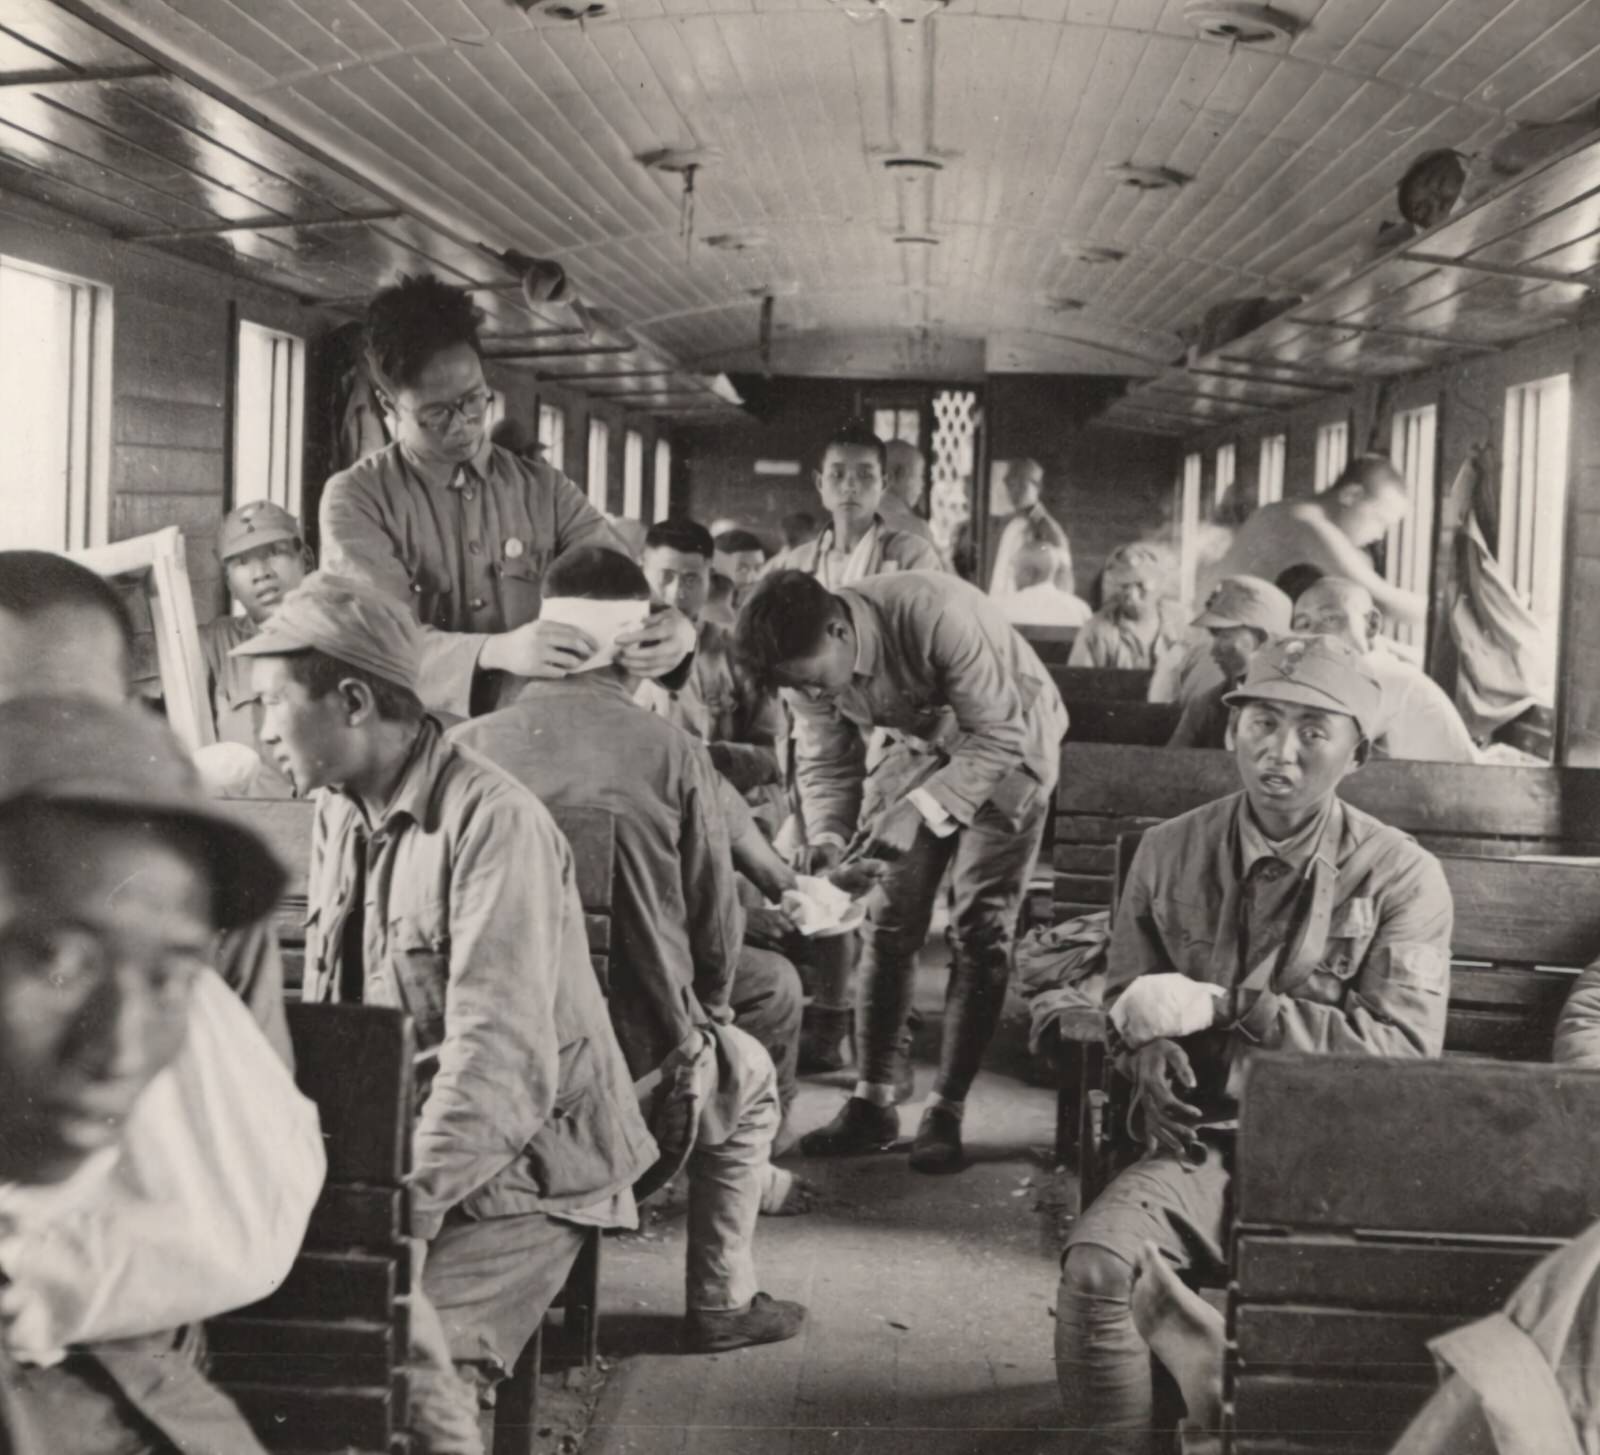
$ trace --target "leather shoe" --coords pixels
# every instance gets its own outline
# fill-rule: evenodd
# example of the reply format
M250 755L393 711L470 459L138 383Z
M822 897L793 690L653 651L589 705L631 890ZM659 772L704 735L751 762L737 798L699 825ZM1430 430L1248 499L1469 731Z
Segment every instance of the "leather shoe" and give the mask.
M899 1137L899 1118L895 1107L881 1107L853 1094L847 1099L834 1119L801 1139L800 1150L806 1156L854 1155L888 1150Z
M715 1353L754 1345L786 1341L796 1336L806 1320L806 1307L797 1302L774 1299L764 1292L757 1292L746 1309L723 1311L689 1310L684 1320L682 1344L690 1352Z
M960 1171L965 1165L961 1136L961 1118L946 1108L936 1106L925 1109L908 1158L911 1168L921 1173L940 1174Z

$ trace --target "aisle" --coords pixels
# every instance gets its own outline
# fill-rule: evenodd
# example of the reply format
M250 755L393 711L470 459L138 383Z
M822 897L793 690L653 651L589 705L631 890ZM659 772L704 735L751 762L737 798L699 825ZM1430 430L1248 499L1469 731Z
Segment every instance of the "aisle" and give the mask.
M828 1162L788 1161L825 1189L825 1206L804 1218L763 1220L757 1250L763 1287L777 1296L799 1298L811 1308L807 1331L792 1343L716 1356L682 1356L672 1348L682 1299L682 1217L648 1226L645 1237L607 1241L603 1341L618 1357L583 1448L584 1455L814 1455L1048 1455L1058 1410L1051 1358L1061 1191L1047 1155L1053 1132L1053 1096L992 1071L982 1077L973 1097L968 1142L975 1165L959 1177L929 1178L910 1173L902 1154ZM841 1095L836 1085L811 1082L801 1090L798 1123L807 1129L829 1118ZM904 1110L901 1129L909 1137L915 1118ZM926 1090L931 1068L920 1066L919 1091Z

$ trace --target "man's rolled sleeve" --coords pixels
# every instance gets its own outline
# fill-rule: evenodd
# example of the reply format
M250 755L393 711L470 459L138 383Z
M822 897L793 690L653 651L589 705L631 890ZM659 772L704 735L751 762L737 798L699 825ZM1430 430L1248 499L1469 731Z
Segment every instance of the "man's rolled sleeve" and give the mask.
M1391 877L1380 891L1378 928L1342 1005L1330 1005L1269 991L1259 994L1237 1022L1237 1031L1264 1048L1403 1057L1435 1057L1442 1053L1448 1005L1453 904L1441 867L1431 856L1422 856L1410 867Z
M512 801L502 800L481 806L459 842L450 887L449 972L437 1069L415 1131L414 1232L425 1239L435 1236L446 1212L484 1186L521 1154L551 1114L559 1085L559 1048L555 1028L556 979L561 964L563 927L572 921L561 908L576 897L570 851L551 825Z
M815 843L822 834L834 835L842 844L854 834L860 816L866 769L865 745L860 730L829 702L815 702L800 693L785 693L795 719L796 757L796 778L808 840Z
M950 761L921 785L958 823L969 826L1004 777L1023 764L1029 739L1022 696L999 654L974 623L958 613L945 610L934 623L926 655L943 687L947 704L954 712L961 734L951 746Z

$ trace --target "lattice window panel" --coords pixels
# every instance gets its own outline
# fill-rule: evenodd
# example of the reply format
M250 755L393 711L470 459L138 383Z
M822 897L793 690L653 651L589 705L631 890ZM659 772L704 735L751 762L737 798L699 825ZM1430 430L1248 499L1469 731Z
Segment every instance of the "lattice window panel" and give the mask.
M970 515L973 478L976 465L976 440L980 417L978 397L975 391L944 390L933 396L932 472L930 490L930 530L936 542L943 550L950 550L961 527Z

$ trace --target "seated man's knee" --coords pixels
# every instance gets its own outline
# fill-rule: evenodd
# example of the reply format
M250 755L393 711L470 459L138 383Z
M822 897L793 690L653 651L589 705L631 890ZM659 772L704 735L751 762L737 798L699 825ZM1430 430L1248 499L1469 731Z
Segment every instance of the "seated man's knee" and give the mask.
M1131 1297L1134 1270L1131 1264L1117 1254L1096 1245L1082 1244L1070 1247L1062 1264L1062 1294L1089 1297L1127 1299Z

